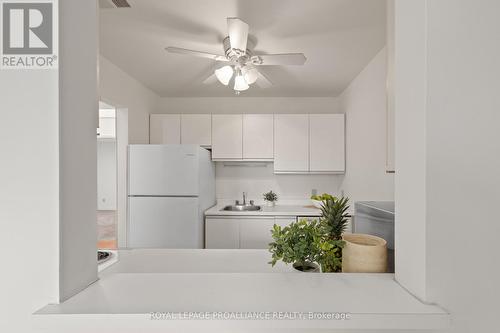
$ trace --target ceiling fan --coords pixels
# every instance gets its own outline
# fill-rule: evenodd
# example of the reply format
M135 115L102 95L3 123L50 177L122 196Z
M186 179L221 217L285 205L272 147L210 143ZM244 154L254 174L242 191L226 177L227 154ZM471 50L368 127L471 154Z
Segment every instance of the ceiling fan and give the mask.
M225 65L215 70L213 75L203 82L211 82L211 77L215 76L222 84L228 86L234 76L234 90L237 94L248 89L254 82L262 88L267 88L273 84L258 70L257 66L280 65L303 65L307 58L301 53L277 54L254 54L249 46L248 37L249 25L238 18L231 17L227 19L228 35L223 41L224 55L221 55L169 46L165 49L171 53L183 54L211 59L215 61L224 63Z

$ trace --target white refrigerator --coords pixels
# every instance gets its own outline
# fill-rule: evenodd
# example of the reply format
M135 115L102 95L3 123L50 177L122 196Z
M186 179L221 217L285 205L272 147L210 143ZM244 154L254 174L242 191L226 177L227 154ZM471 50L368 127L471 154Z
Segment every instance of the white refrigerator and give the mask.
M127 247L133 248L204 248L204 211L216 203L215 194L215 167L209 151L196 145L128 145L128 204Z

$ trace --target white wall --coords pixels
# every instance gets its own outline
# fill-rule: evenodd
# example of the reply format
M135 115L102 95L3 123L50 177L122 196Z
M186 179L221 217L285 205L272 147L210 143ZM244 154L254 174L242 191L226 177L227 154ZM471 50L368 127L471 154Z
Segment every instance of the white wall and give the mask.
M97 279L97 263L96 259L97 241L97 225L96 221L97 199L97 163L96 130L98 126L97 69L98 22L97 17L97 5L95 1L65 1L59 1L60 46L59 91L59 129L60 133L59 144L60 181L59 185L60 215L60 299L65 300L82 290Z
M128 109L122 108L118 108L116 111L116 145L117 153L116 157L117 169L117 227L118 247L121 248L126 247L127 207L127 203L128 199L127 194L127 165L128 157L127 159L128 136Z
M2 255L2 274L0 274L0 332L29 332L31 313L50 302L58 302L59 268L59 209L58 112L58 70L1 70L0 75L0 178L0 248Z
M345 193L351 200L351 202L365 200L394 200L394 174L386 174L386 137L387 125L386 116L387 102L386 93L387 55L385 47L370 62L339 97L341 108L346 114L346 172L341 186Z
M156 113L156 107L159 102L159 97L153 92L103 56L99 56L99 93L101 100L116 107L125 108L129 110L128 114L129 120L129 142L132 144L138 144L149 143L149 113Z
M422 299L426 299L426 232L425 228L426 214L426 127L426 94L427 90L426 45L426 1L416 0L410 1L396 1L394 10L395 16L394 92L395 120L395 162L396 168L395 191L396 200L395 205L395 221L396 253L395 264L397 268L395 278L413 293Z
M440 304L452 312L454 320L453 332L498 332L499 287L500 275L498 243L500 232L500 216L498 207L500 196L500 45L498 41L500 2L495 0L447 0L435 1L427 0L427 89L426 140L427 194L426 198L427 276L427 291L429 300Z
M273 163L260 163L249 166L238 164L216 162L216 194L217 200L233 200L237 199L241 200L243 191L247 192L248 200L254 200L258 203L263 203L262 194L271 190L277 193L279 197L278 204L298 204L307 203L311 195L311 190L316 189L319 194L326 192L334 194L339 194L341 181L343 176L339 175L273 175Z
M464 0L420 1L396 2L395 96L396 100L396 214L398 266L397 280L411 291L431 302L436 302L452 313L452 328L445 332L498 332L498 303L500 272L497 247L500 230L498 207L500 196L500 96L497 91L500 86L500 45L498 41L500 2L492 0L468 1Z
M73 63L71 59L81 61L74 68L95 68L96 3L64 0L59 2L60 28L65 31L60 34L60 70L0 70L0 151L1 155L0 172L0 250L2 254L2 273L0 277L0 332L33 332L31 313L49 303L56 303L69 289L59 290L59 280L68 276L63 273L60 277L59 267L63 271L67 268L65 259L70 259L80 266L80 276L71 282L79 285L83 279L94 277L85 259L71 252L59 262L59 234L64 232L70 207L74 192L80 191L84 199L78 202L78 209L72 212L76 228L73 235L80 239L68 238L68 242L74 241L74 248L81 249L95 220L88 220L87 215L95 213L88 209L87 202L95 208L96 204L95 190L92 196L86 191L96 184L85 185L95 168L95 131L97 120L96 82L89 82L96 73L82 73L74 77L86 86L74 100L77 104L76 111L86 121L78 123L81 128L68 135L69 127L63 132L59 132L59 120L64 127L73 113L68 114L67 101L73 91L73 82L66 77L71 71L64 72ZM67 178L75 165L68 162L67 158L84 168L93 163L94 169L84 170L73 183ZM85 131L92 140L88 150L83 145L79 151L72 146L87 136L80 131ZM71 146L82 157L70 158L67 149ZM87 109L91 100L95 100L95 118L91 110ZM59 72L62 81L69 86L60 90ZM78 50L79 55L69 53L67 48ZM68 20L78 29L69 29ZM92 90L95 96L87 95L87 89ZM95 251L92 251L93 264L95 268ZM87 32L91 37L81 36ZM64 147L59 147L59 139ZM71 289L71 284L63 284ZM66 195L66 200L59 200Z
M317 98L292 98L270 97L246 97L227 97L173 98L161 98L159 106L158 113L338 113L340 112L337 98L327 98L323 97Z

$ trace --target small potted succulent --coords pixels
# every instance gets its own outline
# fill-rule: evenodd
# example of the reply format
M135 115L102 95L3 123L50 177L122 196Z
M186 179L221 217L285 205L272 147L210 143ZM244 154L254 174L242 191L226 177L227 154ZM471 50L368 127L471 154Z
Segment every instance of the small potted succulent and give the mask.
M275 206L275 204L278 199L278 197L276 193L271 190L268 192L263 194L263 198L265 201L267 206L271 207Z
M309 221L303 219L297 222L294 222L287 226L282 228L281 226L275 224L271 232L274 241L269 244L269 250L272 254L272 259L269 263L273 266L280 260L287 264L291 263L296 270L303 272L319 272L320 268L317 262L320 258L321 250L321 231L317 220Z

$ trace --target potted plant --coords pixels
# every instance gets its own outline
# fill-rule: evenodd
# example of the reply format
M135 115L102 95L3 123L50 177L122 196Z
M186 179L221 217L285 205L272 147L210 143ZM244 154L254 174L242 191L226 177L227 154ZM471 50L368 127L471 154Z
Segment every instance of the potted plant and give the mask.
M308 221L304 219L293 223L283 228L277 225L273 225L272 235L274 242L270 243L269 249L272 254L272 261L269 263L274 266L278 260L288 263L293 263L293 267L301 271L312 271L316 272L320 270L323 272L342 272L342 265L343 249L346 243L343 238L343 234L347 226L348 220L348 198L344 197L340 198L331 197L322 201L321 211L322 215L319 220Z
M263 197L267 205L268 206L273 207L278 199L278 197L276 193L271 190L268 192L263 194Z
M322 205L323 205L323 201L330 199L337 199L337 198L327 193L323 193L322 195L312 195L310 199L311 199L312 204L317 208L321 209Z
M338 272L342 271L342 250L345 245L345 241L343 240L342 236L347 226L348 220L348 215L347 211L349 208L347 197L337 198L334 197L323 200L321 208L322 215L319 223L324 239L322 244L320 260L319 259L323 272Z
M270 263L273 267L279 259L287 264L292 263L294 268L303 272L319 272L320 268L317 262L320 259L321 249L320 250L322 236L318 221L308 221L304 219L294 222L287 226L282 228L281 226L274 224L272 232L273 241L270 245L269 250L272 254L272 259Z

